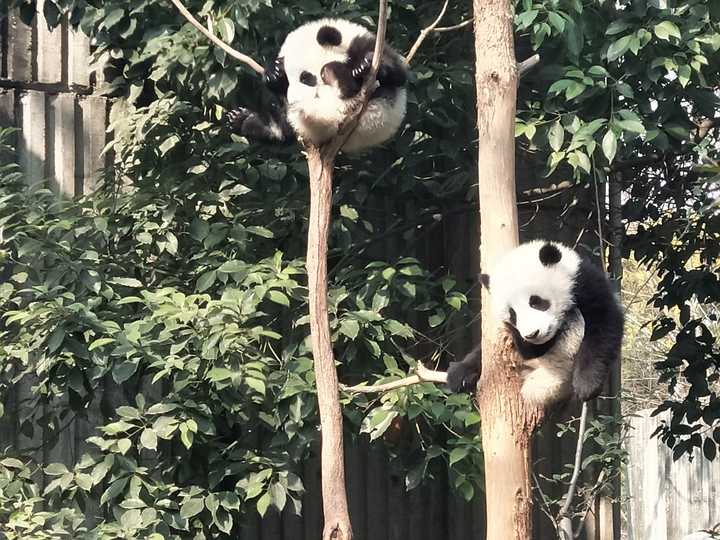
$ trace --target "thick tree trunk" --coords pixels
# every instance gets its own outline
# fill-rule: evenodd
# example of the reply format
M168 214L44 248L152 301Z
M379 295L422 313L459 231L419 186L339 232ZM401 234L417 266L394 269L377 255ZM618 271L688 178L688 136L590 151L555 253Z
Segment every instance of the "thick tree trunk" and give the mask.
M514 130L517 78L513 41L513 9L511 0L474 0L477 105L479 145L479 189L481 232L481 266L489 266L500 253L517 246L518 238L515 181L515 145ZM483 370L477 397L482 419L481 427L484 454L487 510L488 519L487 540L529 540L532 534L530 471L530 438L541 417L541 412L527 407L520 399L520 383L515 368L517 358L512 341L505 331L496 336L496 326L489 309L489 301L485 294L482 303Z
M338 393L338 380L332 348L327 312L327 241L330 222L334 152L328 153L312 146L306 147L310 181L310 209L306 265L308 277L308 289L311 336L321 429L321 450L322 490L324 521L323 540L352 540L352 535L345 486L342 413Z

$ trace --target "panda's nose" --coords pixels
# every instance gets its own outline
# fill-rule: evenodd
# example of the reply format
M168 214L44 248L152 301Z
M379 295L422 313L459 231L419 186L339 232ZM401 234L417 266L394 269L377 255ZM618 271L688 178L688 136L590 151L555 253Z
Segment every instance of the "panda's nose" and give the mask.
M527 334L523 337L526 339L532 339L536 338L539 334L539 330L535 330L535 331L529 334Z

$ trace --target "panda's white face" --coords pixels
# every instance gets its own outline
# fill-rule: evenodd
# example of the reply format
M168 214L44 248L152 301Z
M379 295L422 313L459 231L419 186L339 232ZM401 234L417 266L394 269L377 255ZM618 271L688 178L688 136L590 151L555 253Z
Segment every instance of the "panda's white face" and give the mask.
M512 325L525 340L534 344L542 344L552 339L562 327L567 313L574 307L573 287L580 262L579 255L569 248L560 244L543 241L536 241L523 244L501 257L490 274L489 281L489 291L496 320Z
M347 62L347 52L350 42L355 38L369 33L363 26L341 19L321 19L301 26L288 35L281 48L279 56L283 58L285 71L288 79L287 101L290 114L303 115L302 121L313 121L318 124L334 125L346 117L345 103L338 88L324 83L321 76L322 67L331 62ZM321 45L318 41L318 33L322 27L330 27L336 30L338 40L336 45L326 43Z

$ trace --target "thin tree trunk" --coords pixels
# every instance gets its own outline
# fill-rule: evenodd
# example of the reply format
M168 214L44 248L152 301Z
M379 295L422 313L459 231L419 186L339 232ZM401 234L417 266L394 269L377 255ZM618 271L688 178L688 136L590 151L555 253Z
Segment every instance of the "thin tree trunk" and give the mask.
M517 73L513 44L513 9L510 0L474 0L474 15L479 148L478 170L481 230L481 266L490 265L499 254L516 246L518 239L515 181L515 146L514 131ZM520 383L515 369L518 359L510 337L504 331L497 334L485 293L482 303L482 347L483 369L477 397L480 408L487 500L487 540L527 540L531 538L532 528L531 511L532 505L530 481L531 453L530 438L542 415L541 411L527 407L520 399Z
M306 264L308 277L308 289L311 336L321 430L322 493L324 520L323 540L352 540L352 532L346 494L343 443L343 423L338 391L338 380L332 348L327 311L327 244L331 210L332 182L335 151L327 152L308 144L306 148L309 170L310 192L310 208Z

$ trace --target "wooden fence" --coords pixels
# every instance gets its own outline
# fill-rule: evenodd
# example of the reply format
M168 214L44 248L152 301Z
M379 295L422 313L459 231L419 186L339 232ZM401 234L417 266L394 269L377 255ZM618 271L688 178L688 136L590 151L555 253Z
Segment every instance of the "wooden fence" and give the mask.
M652 418L652 409L646 409L629 418L632 429L627 446L629 457L627 480L627 494L630 498L627 508L628 514L628 540L680 540L686 535L704 528L710 528L720 522L720 458L712 462L705 459L698 448L692 454L692 462L686 455L673 462L672 451L659 439L650 437L663 420L668 421L669 415L665 413Z

